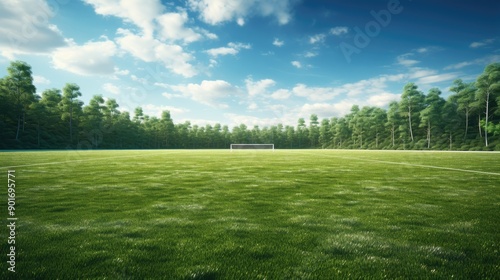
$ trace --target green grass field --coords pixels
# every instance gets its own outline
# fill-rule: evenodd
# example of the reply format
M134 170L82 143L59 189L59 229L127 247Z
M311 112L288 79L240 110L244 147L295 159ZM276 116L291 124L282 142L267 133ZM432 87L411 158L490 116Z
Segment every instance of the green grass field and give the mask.
M1 194L2 224L0 243L2 255L0 278L45 279L75 279L79 278L134 279L154 278L175 279L344 279L367 278L498 279L500 272L500 153L404 152L307 150L247 151L180 151L149 150L145 151L0 152L0 168L3 185ZM9 272L7 262L7 174L9 169L16 173L16 273Z

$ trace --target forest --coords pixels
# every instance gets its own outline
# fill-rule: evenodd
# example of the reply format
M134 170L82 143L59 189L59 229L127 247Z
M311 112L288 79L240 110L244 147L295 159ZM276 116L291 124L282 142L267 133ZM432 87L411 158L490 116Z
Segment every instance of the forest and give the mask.
M118 111L119 105L114 99L104 99L102 95L94 95L87 105L78 98L82 96L78 84L68 83L61 89L56 88L48 89L38 95L34 85L31 66L24 61L12 61L7 69L7 75L0 79L0 149L172 149L228 149L231 143L274 143L276 149L385 149L404 150L500 150L500 63L489 64L474 82L465 82L459 78L450 85L451 95L444 99L439 88L433 88L424 94L415 83L405 84L399 102L394 101L386 108L353 106L346 116L321 119L314 113L309 119L299 118L295 126L278 124L264 127L247 127L244 123L231 128L220 124L200 126L188 122L174 123L169 111L163 111L160 118L143 114L142 108L137 107L133 113Z

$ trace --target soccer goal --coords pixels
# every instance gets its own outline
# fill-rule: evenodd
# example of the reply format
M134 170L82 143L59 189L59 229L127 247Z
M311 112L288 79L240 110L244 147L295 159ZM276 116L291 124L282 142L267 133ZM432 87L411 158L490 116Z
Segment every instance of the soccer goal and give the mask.
M274 153L274 144L231 144L230 147L231 152L234 150L272 150Z

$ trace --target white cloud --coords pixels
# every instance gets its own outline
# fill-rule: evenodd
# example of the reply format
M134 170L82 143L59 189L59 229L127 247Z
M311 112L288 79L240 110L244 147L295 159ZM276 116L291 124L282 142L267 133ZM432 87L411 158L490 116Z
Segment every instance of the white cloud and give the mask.
M231 127L238 126L241 124L245 124L248 128L248 129L252 129L255 126L264 127L268 127L272 125L276 125L280 123L283 123L283 119L278 117L272 118L263 118L252 116L246 115L242 115L231 113L227 113L223 116L232 122L228 125Z
M287 99L291 96L291 92L289 90L285 89L279 89L277 90L271 94L271 98L278 100L283 100Z
M314 52L306 52L304 56L308 58L314 57L318 55L318 53Z
M156 39L133 34L128 30L119 29L118 34L122 36L116 39L117 42L122 49L128 52L133 56L147 62L162 62L165 67L174 73L187 77L191 77L197 74L197 72L193 66L188 62L194 59L191 54L184 52L181 46L173 44L165 44Z
M298 61L292 61L291 64L295 67L300 69L301 67L302 69L302 64Z
M148 83L147 79L143 78L140 78L135 75L132 74L130 77L133 81L140 83L144 85L147 85Z
M116 44L109 40L94 42L88 42L83 45L72 45L67 47L59 48L52 53L52 63L55 68L64 70L81 75L112 75L115 71L115 67L112 58L117 52Z
M2 55L10 59L14 59L14 54L48 54L56 48L68 45L57 26L50 23L50 21L55 15L55 11L43 0L22 1L10 0L5 0L0 6L0 47Z
M165 92L166 93L162 93L162 97L163 96L168 99L176 98L180 98L185 97L181 94L173 94Z
M152 37L155 29L155 18L161 15L164 10L164 6L162 5L160 0L152 0L148 1L136 0L84 0L84 2L92 6L97 14L105 16L115 16L121 18L126 22L130 22L141 28L144 36Z
M280 40L277 38L275 38L273 42L273 45L279 47L283 46L284 45L284 41Z
M305 97L310 100L315 101L322 101L331 99L338 95L339 93L335 88L325 87L309 87L303 84L297 84L292 90L292 91L296 96Z
M427 69L414 67L415 68L411 68L409 74L408 72L408 77L411 79L415 79L424 77L432 75L434 75L438 72L436 71L431 69Z
M287 24L291 19L290 11L293 0L207 0L189 0L188 2L191 9L200 13L200 18L205 22L212 25L217 25L229 21L235 21L240 25L244 25L244 18L254 15L267 16L273 16L277 19L279 24Z
M456 73L444 73L442 74L432 75L419 78L416 83L419 84L429 84L438 83L440 82L452 80L457 78L460 76Z
M388 105L390 102L395 101L399 101L400 99L400 94L384 93L383 93L371 96L367 99L367 102L368 106L384 107Z
M270 79L265 79L254 82L251 78L247 78L245 81L246 86L248 94L252 96L262 95L266 93L268 88L273 86L277 83L274 80Z
M124 76L129 75L130 71L128 70L122 70L117 67L115 67L114 70L114 74L117 75Z
M411 53L406 53L408 54L404 54L397 57L397 63L401 65L406 67L410 67L416 64L420 63L420 61L411 59L409 57L414 55Z
M241 26L245 25L245 20L244 19L240 17L240 18L237 19L237 23L240 27Z
M254 102L252 102L248 107L249 110L254 110L258 109L258 105Z
M324 41L326 37L326 35L324 34L318 34L311 36L309 39L310 44L314 44L324 42Z
M339 26L330 29L330 34L337 36L339 36L343 34L347 34L349 31L348 27L343 26Z
M231 42L225 47L215 48L207 50L206 53L207 53L213 57L216 57L226 55L234 55L238 54L240 50L245 49L250 49L251 45L250 44L236 43Z
M120 91L119 87L110 83L104 83L102 87L104 91L117 95L121 94L120 93Z
M169 106L164 106L152 104L147 104L142 106L141 107L145 115L157 117L157 118L161 118L162 112L165 111L169 111L171 114L172 120L173 118L175 122L175 115L182 114L186 113L190 111L189 109L175 107Z
M486 39L478 42L473 42L468 46L471 48L478 48L486 46L491 44L495 42L495 39L491 38L490 39Z
M203 36L192 29L184 26L188 20L187 12L183 11L178 13L166 13L158 17L157 20L160 26L159 29L159 38L163 40L167 40L174 41L181 40L185 43L191 43L200 40Z
M37 75L33 75L33 83L36 85L48 85L52 82L46 78L42 76Z
M227 108L228 104L222 103L222 100L235 95L241 94L241 90L227 82L222 80L203 80L201 84L197 84L191 83L186 85L182 85L170 86L173 90L182 94L185 96L190 98L195 101L212 107L221 108Z
M456 64L450 65L444 68L445 70L449 70L453 69L455 70L463 68L472 65L485 65L496 62L500 61L500 55L491 55L481 58L479 58L474 60L461 62Z
M228 55L235 55L240 51L233 48L225 47L218 47L220 48L215 48L207 50L206 52L210 55L214 57Z
M341 101L333 103L322 103L304 104L299 110L299 115L307 119L311 114L317 114L319 119L335 117L342 117L349 113L353 105L361 105L355 100L346 99Z

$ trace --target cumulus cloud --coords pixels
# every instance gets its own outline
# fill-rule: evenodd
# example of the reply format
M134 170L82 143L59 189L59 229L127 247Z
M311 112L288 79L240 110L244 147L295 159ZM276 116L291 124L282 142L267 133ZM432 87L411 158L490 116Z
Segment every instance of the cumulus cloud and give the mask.
M273 86L277 83L274 80L270 79L265 79L254 82L251 78L247 78L245 81L246 86L248 94L252 96L262 95L266 93L268 88Z
M197 72L193 66L189 63L194 57L190 54L185 52L181 46L173 44L166 44L156 39L134 34L128 30L119 29L118 34L122 36L116 39L116 40L120 47L129 53L133 56L146 62L161 62L168 69L174 73L187 77L191 77L197 74Z
M48 85L52 82L46 78L42 76L37 75L33 75L33 83L36 85Z
M283 46L284 45L284 41L280 40L277 38L275 38L273 42L273 45L279 47Z
M178 13L166 13L158 17L157 20L160 26L159 29L159 35L160 39L165 40L170 40L172 41L181 40L185 43L191 43L200 40L203 36L192 29L184 26L188 20L187 12L183 11Z
M276 100L283 100L287 99L291 96L291 92L289 90L285 89L279 89L277 90L271 94L271 98L275 99Z
M29 53L46 54L59 47L67 46L67 43L58 27L50 23L51 18L55 16L56 12L53 7L49 7L46 1L41 0L25 1L5 0L0 6L0 44L1 54L10 59L14 59L14 54L25 54Z
M176 115L178 115L186 113L190 111L189 109L182 108L170 106L166 106L151 104L147 104L142 106L141 107L145 115L152 116L159 118L161 118L162 112L165 111L169 111L171 114L172 119L174 119Z
M226 108L229 106L222 101L229 97L236 95L241 94L241 90L238 88L223 80L204 80L199 84L192 83L185 85L180 85L170 86L173 90L180 93L185 96L190 98L195 101L212 107L219 108Z
M304 84L297 84L292 90L292 91L296 96L305 97L310 100L315 101L320 101L329 100L338 95L338 91L334 88L328 87L309 87Z
M291 64L295 67L300 69L301 67L302 69L302 64L298 61L292 61Z
M209 24L215 25L230 21L235 21L241 26L245 24L244 18L255 15L266 16L272 16L276 18L279 24L286 24L291 20L291 16L290 12L293 1L289 0L188 0L189 5L192 10L200 13L200 19Z
M112 57L116 54L117 50L115 43L109 40L93 42L88 42L82 45L78 45L74 44L70 46L59 48L52 53L52 63L55 68L64 70L81 75L112 75L115 71L115 66L113 62Z
M161 15L164 10L164 6L162 5L160 0L152 0L148 1L136 0L84 0L84 2L92 6L97 14L105 16L113 16L121 18L125 21L132 23L141 28L143 35L151 37L153 35L155 27L155 18Z
M104 91L108 92L115 95L119 95L120 94L120 90L119 87L113 84L109 83L104 83L102 87Z

